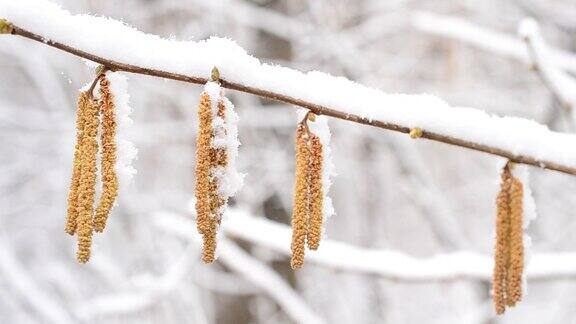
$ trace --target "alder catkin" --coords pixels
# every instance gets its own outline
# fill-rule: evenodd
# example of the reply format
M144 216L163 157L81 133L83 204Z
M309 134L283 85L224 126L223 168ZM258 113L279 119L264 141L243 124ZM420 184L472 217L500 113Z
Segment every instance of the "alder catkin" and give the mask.
M196 166L195 170L196 182L195 189L197 221L197 229L199 233L203 235L210 230L211 192L211 179L210 171L212 162L211 153L212 123L211 102L209 94L203 92L198 109L199 127L196 150Z
M522 299L522 276L524 269L524 255L523 232L523 187L521 182L516 178L512 178L510 192L510 259L507 280L507 306L513 306Z
M199 131L197 140L196 163L196 186L195 193L196 197L197 229L203 238L202 259L204 263L210 263L214 261L217 244L217 230L222 218L223 208L227 202L227 198L219 194L219 182L215 172L220 172L227 166L227 152L225 147L214 147L213 142L215 135L211 97L207 92L202 94L198 110L199 124ZM225 120L225 115L226 107L223 100L219 100L217 104L218 109L216 113L216 116Z
M227 198L219 195L219 186L218 179L214 173L218 170L222 170L227 164L227 153L224 147L215 148L212 144L210 150L210 184L209 188L210 202L210 212L208 220L208 229L204 235L204 239L202 257L203 262L210 263L215 260L215 254L217 246L217 230L222 218L223 208L227 202ZM217 116L224 120L226 108L223 101L219 100L218 105ZM215 130L212 124L211 127L211 143L215 136Z
M502 314L505 310L506 303L507 279L507 274L510 256L509 250L510 246L510 199L510 191L512 179L509 169L507 165L503 170L501 176L500 190L497 197L496 203L497 207L496 224L496 240L494 262L493 280L492 284L493 288L493 297L495 309L497 314Z
M90 98L86 107L84 117L85 122L81 148L81 173L78 192L77 221L77 227L76 231L78 238L78 245L77 258L80 263L85 263L90 259L90 254L93 230L93 219L96 178L96 161L98 149L97 137L99 120L98 115L98 104L96 100Z
M82 142L85 122L84 115L90 100L89 96L87 92L81 92L78 99L76 115L76 140L73 161L73 168L68 198L67 219L66 217L65 231L70 235L74 235L77 227L78 205L78 196L81 173L82 147Z
M311 133L309 142L310 144L310 155L308 177L308 183L309 187L308 192L308 206L309 216L308 220L307 241L308 247L312 250L317 250L321 241L323 218L323 197L322 178L323 158L322 145L319 137Z
M295 269L303 267L307 232L309 196L308 193L308 166L310 155L310 151L308 145L308 134L304 125L299 124L296 135L296 164L293 213L292 218L291 267Z
M117 123L116 120L114 98L110 90L109 82L105 75L100 78L100 107L102 131L101 134L101 168L102 192L98 206L94 218L94 228L96 232L102 232L106 225L107 220L118 194L118 180L115 168L116 162L116 144L115 140Z

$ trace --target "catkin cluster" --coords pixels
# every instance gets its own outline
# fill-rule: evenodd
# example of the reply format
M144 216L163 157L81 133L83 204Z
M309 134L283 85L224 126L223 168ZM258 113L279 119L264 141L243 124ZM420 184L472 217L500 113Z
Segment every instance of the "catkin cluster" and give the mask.
M77 259L80 263L86 263L90 257L93 231L102 232L105 226L106 220L117 195L118 182L115 170L116 155L115 132L116 134L115 108L108 81L104 75L100 75L100 101L93 98L92 89L80 93L77 105L76 136L72 175L68 199L67 217L64 231L71 235L77 235L78 240ZM94 206L96 192L97 168L97 157L99 148L98 135L100 125L101 163L102 192L96 212Z
M298 125L296 133L296 165L294 195L293 214L292 218L291 267L294 269L302 267L304 262L305 247L306 243L310 249L315 250L319 247L321 237L323 217L322 160L323 162L322 144L319 137L311 132L307 125L307 117Z
M228 155L225 147L216 147L212 144L217 132L214 126L214 121L212 109L212 99L207 92L203 92L198 109L199 129L197 140L196 159L196 185L195 189L197 220L197 228L203 239L202 260L206 263L214 262L217 243L217 230L222 218L224 207L227 203L229 197L219 194L219 182L214 173L226 167L228 160ZM226 108L222 97L217 103L217 109L216 116L225 121ZM223 129L219 131L227 131Z
M501 183L496 202L497 206L496 225L496 240L493 279L493 296L495 309L498 314L504 313L506 307L514 306L522 297L522 276L524 269L523 221L523 186L519 179L515 178L511 172L512 164L508 163L504 168L501 175Z

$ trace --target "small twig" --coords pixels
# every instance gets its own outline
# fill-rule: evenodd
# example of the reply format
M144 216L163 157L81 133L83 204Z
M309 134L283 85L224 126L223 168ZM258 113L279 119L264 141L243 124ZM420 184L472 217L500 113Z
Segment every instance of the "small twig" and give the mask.
M569 128L572 132L576 130L576 128L570 115L573 114L574 104L557 85L553 73L557 73L557 78L564 74L566 78L570 77L562 70L552 71L555 67L546 62L537 48L538 44L535 43L539 40L535 37L540 37L540 34L527 34L522 37L526 45L530 62L530 69L536 73L544 85L548 89L559 106L567 116L566 120ZM543 40L540 40L540 46L544 48ZM576 92L576 81L574 81L575 89Z
M315 121L315 115L312 111L308 111L303 118L299 123L299 125L301 125L305 128L307 135L310 135L310 130L308 124L308 120L313 121Z
M96 70L96 74L97 74L91 85L89 89L87 90L91 97L93 98L93 92L99 80L104 76L108 69L107 70L106 66L100 65Z

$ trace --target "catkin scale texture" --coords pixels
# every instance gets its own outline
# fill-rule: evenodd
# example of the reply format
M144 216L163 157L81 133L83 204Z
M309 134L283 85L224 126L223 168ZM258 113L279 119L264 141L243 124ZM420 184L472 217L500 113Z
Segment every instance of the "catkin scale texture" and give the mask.
M296 134L296 164L293 213L292 218L291 266L294 270L303 266L304 259L306 238L307 234L308 212L309 205L308 198L308 167L310 152L308 145L308 135L303 125L299 125Z
M77 105L76 130L76 140L73 161L73 167L71 181L68 198L67 219L66 218L65 231L70 235L76 234L78 210L78 198L81 174L82 158L82 148L83 136L85 125L85 118L84 116L88 107L90 99L88 93L82 91L79 96Z
M510 209L509 210L510 197L511 175L506 167L502 173L500 190L497 197L496 203L497 207L496 226L496 235L495 258L493 277L493 298L496 311L499 315L505 311L506 298L506 287L507 271L509 260L509 239L510 223L509 219Z
M216 135L216 130L214 126L214 119L219 118L225 121L226 113L226 107L222 98L219 98L215 115L212 109L212 99L207 92L202 94L198 111L199 123L199 131L197 140L196 163L196 187L195 192L196 196L197 228L203 238L202 259L204 263L210 263L214 261L217 244L217 231L221 221L224 208L227 203L228 198L219 194L219 182L215 173L222 170L227 166L228 156L225 147L214 147L213 142ZM226 132L225 128L218 131Z
M523 187L521 182L517 179L513 177L510 192L510 259L507 282L508 286L507 293L507 304L510 306L514 306L522 297L522 276L524 269L524 256L523 233Z
M207 93L203 93L201 97L198 109L199 129L197 138L196 155L196 167L195 171L196 181L195 192L196 200L197 228L200 234L204 236L211 230L211 221L210 223L212 191L211 186L211 176L210 172L212 159L211 156L212 152L211 147L212 129L211 127L212 123L211 102L210 97Z
M309 142L310 144L310 160L308 165L309 169L308 176L308 195L308 206L309 215L308 219L307 240L308 247L312 250L318 249L322 233L323 213L323 199L322 176L322 166L323 160L322 145L318 136L311 133Z
M102 232L104 229L111 210L118 195L118 180L115 168L116 160L116 144L115 140L116 132L116 121L114 100L113 95L110 90L109 82L104 75L100 80L100 100L101 124L102 128L101 137L101 168L102 192L98 206L94 218L94 228L96 232Z
M504 313L507 306L515 306L517 302L521 300L522 296L522 279L524 268L523 215L523 196L524 192L522 183L519 179L515 178L511 172L512 164L508 163L504 168L501 175L501 185L497 200L496 235L496 241L493 280L493 299L496 312L498 315Z
M96 176L97 167L96 166L96 160L98 149L97 137L99 120L98 115L98 104L96 100L89 100L84 114L85 122L81 150L81 173L78 192L77 221L77 227L78 245L77 258L80 263L86 263L90 258L93 227L93 218L95 194Z

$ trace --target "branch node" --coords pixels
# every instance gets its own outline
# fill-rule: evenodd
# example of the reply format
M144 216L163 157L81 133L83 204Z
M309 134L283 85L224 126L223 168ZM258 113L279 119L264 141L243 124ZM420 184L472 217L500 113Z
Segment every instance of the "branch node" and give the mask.
M316 116L313 112L309 111L307 114L307 119L310 121L314 122L316 120Z
M0 34L11 34L13 33L14 27L12 23L5 19L1 18L0 19Z
M220 73L217 67L213 67L212 71L211 72L211 81L220 83Z
M410 138L415 139L422 137L423 133L422 129L417 127L413 128L412 128L409 133Z
M96 76L98 76L106 72L107 69L106 66L105 66L101 64L96 67L95 72Z

